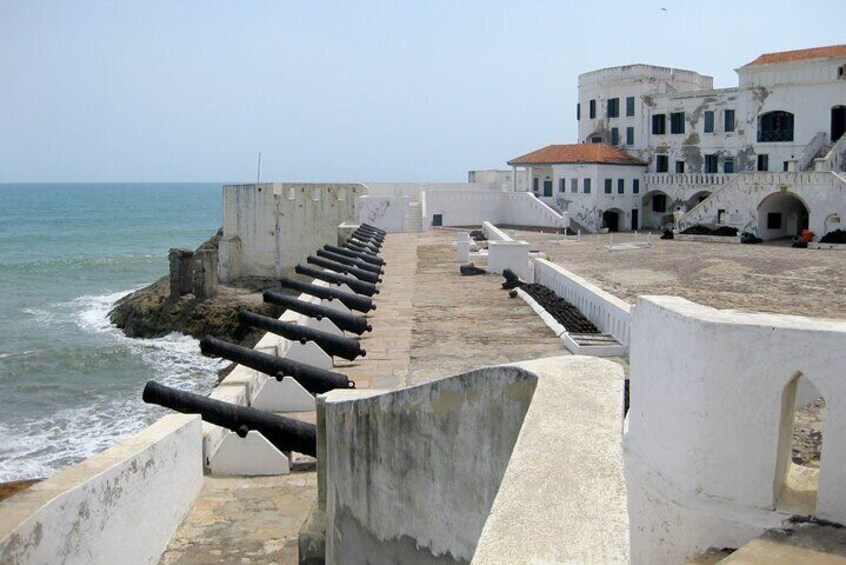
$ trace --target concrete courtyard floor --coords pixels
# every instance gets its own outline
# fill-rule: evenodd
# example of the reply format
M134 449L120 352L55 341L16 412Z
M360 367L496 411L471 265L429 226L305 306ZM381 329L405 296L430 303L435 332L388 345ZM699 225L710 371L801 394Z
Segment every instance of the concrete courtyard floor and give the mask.
M784 240L755 245L702 243L658 239L659 234L653 234L652 248L617 251L607 250L609 235L590 235L583 237L581 243L560 242L561 235L517 230L517 236L533 244L533 248L546 253L555 263L592 281L605 290L632 304L638 295L676 295L714 308L799 315L827 318L846 318L846 251L790 248L790 242ZM618 233L613 235L615 244L634 240L634 233Z
M378 308L367 316L374 329L360 340L368 355L353 362L338 363L336 369L356 381L358 388L394 389L446 377L483 366L520 361L533 358L568 354L556 336L522 300L509 298L507 291L500 289L501 276L460 277L452 243L456 233L444 230L420 234L390 234L381 253L387 265L380 293L373 298ZM316 478L313 470L276 477L248 478L226 478L206 477L202 493L162 556L161 564L260 563L297 563L297 535L316 499Z

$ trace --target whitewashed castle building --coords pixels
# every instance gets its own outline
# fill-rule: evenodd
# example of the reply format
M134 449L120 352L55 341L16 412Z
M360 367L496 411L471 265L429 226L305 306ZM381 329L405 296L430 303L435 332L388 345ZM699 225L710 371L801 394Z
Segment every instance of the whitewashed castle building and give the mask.
M576 116L579 126L579 144L547 147L509 161L511 167L526 167L529 187L539 198L567 212L572 225L592 232L604 227L614 230L660 228L673 222L673 212L684 212L680 227L696 224L729 225L769 240L794 235L807 226L819 236L840 227L846 211L846 45L765 54L738 69L739 86L714 90L712 78L692 71L638 64L602 69L580 75ZM593 155L577 147L582 144L608 145Z

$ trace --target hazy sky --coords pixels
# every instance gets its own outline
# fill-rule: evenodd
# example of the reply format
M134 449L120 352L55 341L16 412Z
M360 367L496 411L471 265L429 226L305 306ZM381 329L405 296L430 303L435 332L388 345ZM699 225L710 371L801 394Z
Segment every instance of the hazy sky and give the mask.
M644 63L686 68L714 76L716 87L736 86L735 69L764 52L846 43L846 1L695 1L667 0L580 2L523 0L485 2L469 0L414 2L324 1L92 1L0 0L0 182L151 181L254 181L257 152L262 151L262 179L282 181L427 180L465 180L468 169L504 167L507 160L547 144L576 142L575 108L578 73L609 66Z

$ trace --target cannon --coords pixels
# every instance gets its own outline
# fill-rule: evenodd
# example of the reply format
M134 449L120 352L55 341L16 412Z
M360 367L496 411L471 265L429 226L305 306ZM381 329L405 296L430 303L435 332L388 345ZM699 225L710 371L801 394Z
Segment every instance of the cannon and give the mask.
M350 239L344 244L347 248L360 253L366 253L372 256L378 256L378 250L365 246L361 244L356 240Z
M358 259L361 261L377 266L381 266L386 265L386 262L381 258L365 253L358 252L344 247L340 247L326 244L323 249L338 254Z
M366 313L377 308L369 298L337 289L301 282L294 279L282 278L279 280L281 287L301 292L323 299L331 301L336 300L344 304L348 309Z
M193 393L182 391L165 386L153 381L148 381L143 390L142 398L145 403L156 404L183 413L200 415L204 421L223 427L235 432L241 437L246 437L248 431L253 430L258 432L280 451L287 452L294 451L315 457L317 456L317 431L314 425L253 408L240 406Z
M388 233L383 229L372 226L366 223L360 224L361 229L362 228L368 229L380 234L385 235Z
M354 277L346 276L327 272L314 269L300 265L295 266L295 273L312 277L313 278L334 284L346 284L352 291L369 297L379 293L379 291L374 284L359 280Z
M375 284L382 281L379 275L374 273L327 259L310 255L307 258L307 263L319 266L339 273L351 275L359 280Z
M378 253L382 246L382 244L376 240L371 238L360 235L354 234L350 238L351 241L355 241L360 245L369 248Z
M373 330L364 316L350 314L301 300L287 295L266 291L263 295L263 300L268 303L274 304L319 320L326 318L336 325L339 329L360 335Z
M200 348L203 355L220 357L251 368L281 381L283 377L291 377L312 394L321 394L335 389L354 388L356 384L343 374L318 368L307 364L247 348L211 337L207 336L200 341Z
M355 267L379 275L383 274L383 269L376 265L354 258L324 250L325 249L319 249L315 252L317 256L343 264Z
M357 340L338 336L334 334L291 323L283 322L279 320L247 311L241 311L238 315L239 321L243 324L259 328L286 338L292 341L298 341L303 344L312 341L331 356L338 356L351 361L360 356L365 356L366 352Z
M384 236L378 235L374 233L359 229L352 233L352 237L356 237L365 241L369 241L380 246L383 244L385 239Z

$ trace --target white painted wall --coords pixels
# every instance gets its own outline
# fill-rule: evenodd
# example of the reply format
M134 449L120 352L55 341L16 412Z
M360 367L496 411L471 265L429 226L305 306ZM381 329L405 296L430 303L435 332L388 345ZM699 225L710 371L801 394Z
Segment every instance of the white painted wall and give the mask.
M381 197L365 195L356 199L355 206L355 217L360 224L365 223L383 230L389 233L403 233L408 223L408 217L410 213L411 196L403 196Z
M640 297L633 311L630 363L631 400L625 449L631 535L632 563L666 564L682 562L709 547L739 547L768 528L778 526L786 516L773 510L781 470L790 456L787 422L792 422L793 405L785 397L790 382L800 375L810 380L827 401L816 516L842 523L846 520L846 442L842 436L846 427L846 347L846 321L716 310L676 297Z
M278 277L302 261L321 245L337 243L337 225L354 219L354 204L356 197L367 193L367 188L360 184L261 183L245 185L227 185L223 187L224 232L220 245L220 275L223 282L243 276Z
M629 346L631 331L631 308L627 303L608 293L581 277L551 262L538 258L533 261L534 269L534 282L547 287L558 296L577 307L582 313L604 333L611 335L623 346Z
M0 563L21 564L65 563L70 564L153 564L158 562L174 532L190 509L203 484L200 416L175 414L164 417L149 427L112 447L0 503Z
M456 192L426 192L425 197L425 205L424 230L431 228L433 214L442 214L444 226L467 226L480 225L486 220L496 224L530 226L561 227L564 218L529 193L510 193L487 191L458 191Z

